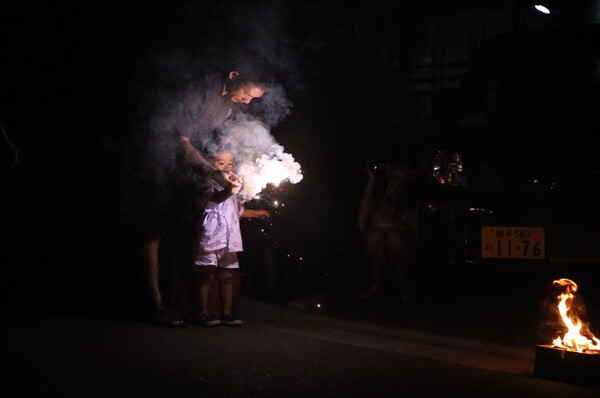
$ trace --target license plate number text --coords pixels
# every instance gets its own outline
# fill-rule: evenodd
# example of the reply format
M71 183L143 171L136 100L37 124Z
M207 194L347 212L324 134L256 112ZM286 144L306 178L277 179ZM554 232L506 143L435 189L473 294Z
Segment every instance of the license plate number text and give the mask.
M545 239L544 228L538 227L512 227L486 226L481 228L481 253L483 258L527 259L534 259L541 260L545 258Z

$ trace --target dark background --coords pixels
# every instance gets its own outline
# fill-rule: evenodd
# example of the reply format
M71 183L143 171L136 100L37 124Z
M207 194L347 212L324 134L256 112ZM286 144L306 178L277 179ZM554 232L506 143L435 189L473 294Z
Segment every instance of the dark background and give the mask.
M284 87L293 105L291 114L272 129L273 136L302 166L304 179L296 185L285 184L272 192L274 200L280 198L286 206L277 208L269 223L257 221L245 225L249 258L258 254L249 248L266 243L277 250L273 256L280 290L286 289L286 300L362 274L363 262L354 220L364 176L364 162L378 157L381 149L393 149L395 145L434 140L450 108L442 85L415 91L415 59L432 45L426 28L431 21L444 22L447 16L462 13L473 19L486 11L477 1L434 1L402 2L392 5L329 1L207 1L203 2L81 2L5 4L0 11L1 57L0 66L1 90L0 120L19 154L17 167L2 169L2 290L9 302L30 302L34 305L119 301L136 287L137 254L119 205L123 194L123 168L139 87L139 67L156 53L178 49L194 57L204 69L227 67L232 58L250 60L263 66ZM489 10L503 10L510 15L516 28L542 23L528 12L529 2L488 2ZM563 5L563 18L578 21L583 12ZM262 227L267 228L267 239L255 232ZM463 44L475 48L478 42Z

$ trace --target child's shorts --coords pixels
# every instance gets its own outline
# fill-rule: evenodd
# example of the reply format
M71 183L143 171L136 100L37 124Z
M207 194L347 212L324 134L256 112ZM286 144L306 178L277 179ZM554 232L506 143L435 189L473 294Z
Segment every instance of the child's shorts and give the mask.
M208 251L197 255L194 261L194 268L206 266L216 266L231 269L235 269L239 268L238 256L236 252L230 252L228 248L223 248L212 251Z

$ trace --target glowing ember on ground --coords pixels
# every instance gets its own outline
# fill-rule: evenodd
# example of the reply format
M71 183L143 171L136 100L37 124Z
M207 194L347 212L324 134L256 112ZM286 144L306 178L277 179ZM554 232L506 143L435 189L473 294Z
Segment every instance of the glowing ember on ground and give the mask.
M562 292L558 297L558 309L562 320L567 331L562 338L560 336L553 340L553 346L579 352L595 352L600 353L600 340L595 337L586 324L581 321L573 310L573 305L578 287L576 283L569 279L565 278L553 281L553 285L562 288Z

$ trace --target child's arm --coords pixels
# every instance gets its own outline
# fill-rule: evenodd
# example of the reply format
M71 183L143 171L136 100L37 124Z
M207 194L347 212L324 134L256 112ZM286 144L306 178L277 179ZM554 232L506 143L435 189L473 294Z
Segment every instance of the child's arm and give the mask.
M255 218L270 217L270 215L268 211L263 209L249 209L245 208L240 216L240 218Z

